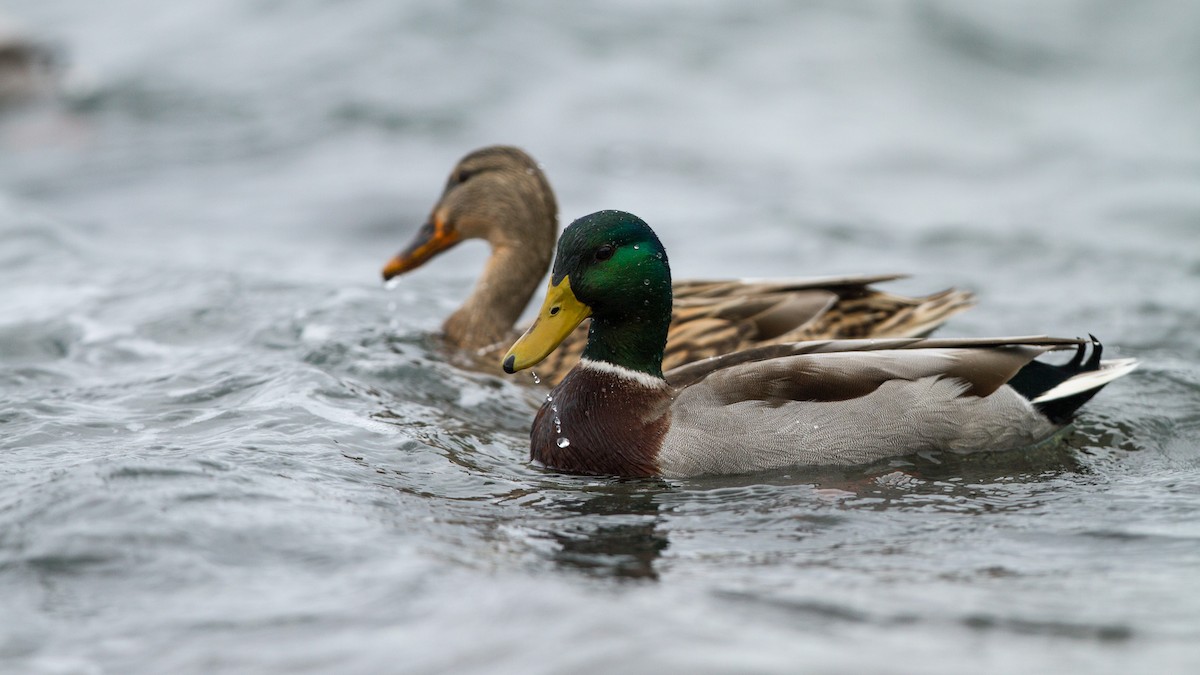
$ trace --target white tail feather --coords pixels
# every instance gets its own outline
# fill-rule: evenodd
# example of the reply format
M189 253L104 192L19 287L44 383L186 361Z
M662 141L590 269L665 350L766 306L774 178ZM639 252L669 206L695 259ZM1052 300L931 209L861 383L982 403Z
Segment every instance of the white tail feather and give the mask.
M1102 361L1098 370L1083 372L1075 375L1033 399L1033 404L1060 399L1096 389L1133 371L1139 365L1137 360L1132 358Z

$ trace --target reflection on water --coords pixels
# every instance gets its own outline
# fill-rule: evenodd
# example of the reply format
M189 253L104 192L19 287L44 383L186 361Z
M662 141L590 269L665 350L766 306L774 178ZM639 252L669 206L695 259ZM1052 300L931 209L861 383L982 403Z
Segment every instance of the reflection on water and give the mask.
M555 518L553 526L543 530L559 545L553 556L555 563L564 569L575 570L594 576L627 579L657 580L656 562L670 544L663 529L655 494L668 486L656 488L644 485L645 481L621 483L581 492L575 500L563 500L555 503L555 512L580 515Z
M774 471L760 474L669 481L578 478L548 472L549 481L535 500L529 491L507 496L524 502L537 512L532 521L526 516L520 519L556 545L546 552L557 566L601 578L659 580L658 562L668 552L678 520L670 516L688 513L711 520L710 527L764 532L778 530L792 542L847 524L839 512L907 510L932 513L979 514L1040 510L1056 500L1055 491L1076 474L1089 471L1070 444L1062 439L1028 451L966 455L939 453L895 459L879 467ZM796 504L808 503L797 512ZM571 481L583 481L572 489Z

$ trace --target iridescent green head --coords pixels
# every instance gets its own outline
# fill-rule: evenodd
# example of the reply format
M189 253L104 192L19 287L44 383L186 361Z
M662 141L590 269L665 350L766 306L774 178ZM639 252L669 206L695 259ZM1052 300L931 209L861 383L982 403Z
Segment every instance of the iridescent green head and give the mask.
M559 242L546 299L533 325L505 356L504 369L510 373L532 366L541 361L587 317L593 317L584 358L607 362L661 377L661 365L672 308L672 288L667 255L656 235L643 220L626 212L605 210L578 219L564 230Z

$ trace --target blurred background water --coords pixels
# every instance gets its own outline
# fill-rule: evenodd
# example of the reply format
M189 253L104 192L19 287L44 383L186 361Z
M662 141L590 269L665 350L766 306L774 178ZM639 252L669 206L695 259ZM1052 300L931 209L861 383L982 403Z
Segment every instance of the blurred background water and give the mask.
M10 85L0 107L0 671L18 673L356 673L815 672L827 673L1196 672L1200 667L1200 98L1200 5L1186 0L958 3L951 0L499 2L34 0L7 0L0 40L26 45L38 58L0 60ZM487 247L469 243L385 291L378 270L424 219L456 159L475 147L499 142L522 145L546 166L565 222L601 207L632 210L654 226L671 252L676 277L913 272L893 290L919 294L955 284L978 292L981 306L943 328L942 335L1098 334L1114 355L1140 357L1144 367L1099 395L1062 446L1000 456L919 458L882 469L657 482L568 477L527 465L527 429L542 394L520 381L467 372L450 365L430 337L470 288Z

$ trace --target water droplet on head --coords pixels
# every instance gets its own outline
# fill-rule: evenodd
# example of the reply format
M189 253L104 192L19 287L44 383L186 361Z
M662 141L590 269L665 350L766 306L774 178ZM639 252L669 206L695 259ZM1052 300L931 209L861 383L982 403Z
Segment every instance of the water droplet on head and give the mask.
M559 437L556 442L558 447L562 448L569 447L570 443L569 439L565 437Z
M640 245L636 244L632 247L636 250L638 250L640 249Z
M648 279L644 279L643 282L643 284L647 286L650 284L650 280Z

